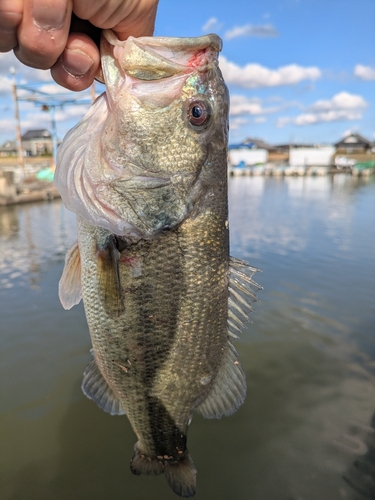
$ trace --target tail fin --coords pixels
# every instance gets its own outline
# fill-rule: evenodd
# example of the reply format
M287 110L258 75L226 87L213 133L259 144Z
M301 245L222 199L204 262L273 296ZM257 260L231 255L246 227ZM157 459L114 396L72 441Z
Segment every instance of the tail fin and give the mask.
M132 473L138 475L142 474L151 475L158 475L164 472L170 488L178 495L182 497L187 498L194 496L196 491L196 470L190 455L186 452L185 456L177 462L169 462L165 460L153 459L142 453L139 449L136 442L134 449L135 452L130 465Z
M169 485L174 492L181 497L188 498L194 496L196 491L196 469L190 456L187 452L185 458L177 463L171 464L165 463L165 475Z
M130 464L130 468L132 473L136 475L146 474L147 475L158 475L164 472L165 468L164 463L158 460L152 459L140 451L136 443L134 447L134 454Z

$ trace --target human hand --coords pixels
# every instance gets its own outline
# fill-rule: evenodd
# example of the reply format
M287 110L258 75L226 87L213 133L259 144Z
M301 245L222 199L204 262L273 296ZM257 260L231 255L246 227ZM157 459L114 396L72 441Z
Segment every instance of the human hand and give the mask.
M13 49L17 58L25 65L40 69L51 69L52 76L57 83L71 90L79 91L88 88L92 83L100 63L99 49L95 41L98 29L112 29L120 40L124 40L129 36L149 36L153 34L158 0L0 0L0 52L7 52Z

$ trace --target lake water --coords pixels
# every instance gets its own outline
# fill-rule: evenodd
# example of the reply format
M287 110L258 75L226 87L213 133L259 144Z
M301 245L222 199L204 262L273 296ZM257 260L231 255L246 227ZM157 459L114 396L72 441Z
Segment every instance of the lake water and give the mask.
M196 500L361 500L375 497L375 179L362 180L339 174L333 177L275 178L231 178L229 183L231 240L232 254L263 270L256 278L264 287L252 323L235 344L248 377L247 401L234 416L215 421L195 416L189 431L189 449L198 470ZM90 341L82 304L65 312L57 299L57 285L63 266L65 252L75 240L75 218L59 201L0 208L0 499L5 500L166 500L178 498L169 489L164 477L133 476L128 469L135 437L126 417L110 417L82 395L80 388L82 373L89 358Z

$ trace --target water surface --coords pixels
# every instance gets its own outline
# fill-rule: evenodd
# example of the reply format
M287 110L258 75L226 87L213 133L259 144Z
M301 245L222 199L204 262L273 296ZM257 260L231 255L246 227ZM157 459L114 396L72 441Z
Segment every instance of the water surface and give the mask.
M233 255L246 260L263 271L255 277L264 286L253 322L235 344L248 379L248 395L245 403L234 416L216 421L195 416L189 432L189 449L198 470L196 500L361 500L375 496L375 179L362 180L341 174L333 177L277 178L233 178L229 181L231 245ZM59 201L0 208L0 499L5 500L121 500L176 499L163 477L135 477L128 471L135 436L126 418L108 416L81 394L80 387L82 373L89 358L90 341L82 304L64 312L58 300L57 285L63 266L65 252L75 240L75 218Z

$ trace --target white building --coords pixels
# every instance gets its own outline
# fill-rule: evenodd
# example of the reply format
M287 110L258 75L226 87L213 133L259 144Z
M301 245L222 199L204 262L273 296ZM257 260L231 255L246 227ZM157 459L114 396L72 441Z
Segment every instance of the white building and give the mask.
M267 162L268 158L268 151L265 149L255 149L244 147L240 147L238 148L234 148L229 150L229 161L230 165L234 167L239 165L246 166L252 166L258 164L263 164Z
M328 166L333 163L332 158L335 152L335 147L331 146L317 146L315 147L305 147L295 148L291 147L289 153L289 162L290 166Z

